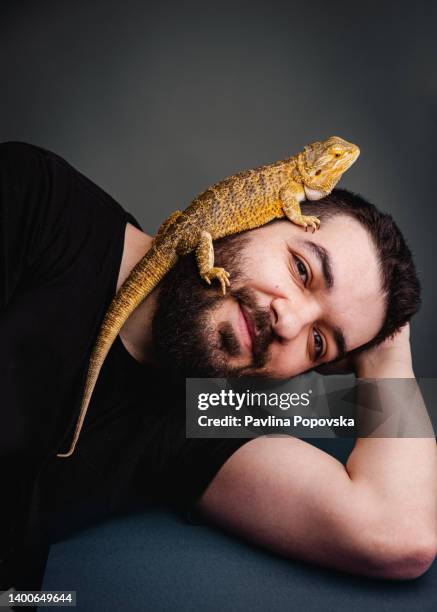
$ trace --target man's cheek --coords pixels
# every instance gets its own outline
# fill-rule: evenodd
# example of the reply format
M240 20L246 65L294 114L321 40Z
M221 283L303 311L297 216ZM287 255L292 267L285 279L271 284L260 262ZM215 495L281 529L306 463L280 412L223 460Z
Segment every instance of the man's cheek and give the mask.
M296 361L296 357L294 360L288 351L287 355L283 350L278 350L278 347L272 346L268 352L267 360L264 368L265 375L270 377L287 378L296 374L300 365Z

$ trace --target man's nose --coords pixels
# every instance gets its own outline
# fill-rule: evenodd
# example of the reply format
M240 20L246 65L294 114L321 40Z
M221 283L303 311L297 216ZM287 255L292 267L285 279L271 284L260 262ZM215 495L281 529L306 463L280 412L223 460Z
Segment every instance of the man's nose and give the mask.
M274 315L275 320L273 324L273 329L278 336L285 340L291 340L295 338L308 326L319 319L321 312L320 306L314 297L304 295L298 296L294 295L293 299L283 298L277 298L272 301L271 305Z

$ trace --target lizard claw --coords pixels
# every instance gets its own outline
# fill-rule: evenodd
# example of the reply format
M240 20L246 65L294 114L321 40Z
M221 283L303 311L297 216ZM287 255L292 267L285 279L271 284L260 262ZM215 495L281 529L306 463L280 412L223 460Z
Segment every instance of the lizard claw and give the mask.
M223 295L227 294L226 293L226 287L231 285L229 279L230 274L226 270L220 267L213 267L213 268L201 276L210 286L212 280L216 278L219 280L221 287Z
M317 217L313 216L310 216L302 215L300 219L295 221L294 222L304 227L306 232L308 229L308 227L312 227L313 233L320 227L320 221Z

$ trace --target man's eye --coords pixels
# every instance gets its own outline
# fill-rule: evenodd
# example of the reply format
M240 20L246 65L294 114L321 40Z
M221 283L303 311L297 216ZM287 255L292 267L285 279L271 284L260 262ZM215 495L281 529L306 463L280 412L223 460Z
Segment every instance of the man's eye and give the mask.
M298 257L294 256L296 268L297 272L304 282L304 285L306 285L308 281L308 272L306 267L304 263Z
M318 333L316 329L313 329L314 344L315 354L315 360L320 359L323 353L324 345L323 340L319 333Z

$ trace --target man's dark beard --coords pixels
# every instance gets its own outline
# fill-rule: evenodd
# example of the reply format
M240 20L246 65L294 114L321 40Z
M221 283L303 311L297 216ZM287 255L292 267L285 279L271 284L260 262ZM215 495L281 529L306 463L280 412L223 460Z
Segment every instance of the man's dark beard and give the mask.
M230 273L231 286L228 290L225 298L221 294L220 284L215 279L210 287L200 277L193 253L180 258L174 267L160 283L156 311L152 322L153 354L160 367L164 368L170 377L177 379L191 377L237 377L257 374L254 369L263 367L268 360L268 348L274 337L269 312L258 307L255 301L253 292L243 286L244 280L242 255L249 238L244 234L238 234L214 242L215 265L223 267ZM231 368L228 362L230 357L240 355L241 346L232 326L229 322L222 322L217 330L211 324L211 313L220 306L223 299L232 299L239 301L250 313L258 335L253 340L253 360L250 367Z

